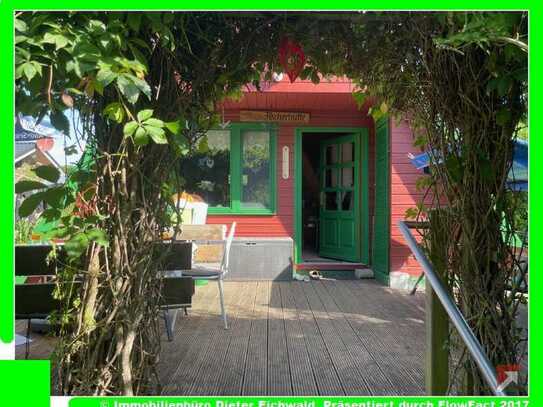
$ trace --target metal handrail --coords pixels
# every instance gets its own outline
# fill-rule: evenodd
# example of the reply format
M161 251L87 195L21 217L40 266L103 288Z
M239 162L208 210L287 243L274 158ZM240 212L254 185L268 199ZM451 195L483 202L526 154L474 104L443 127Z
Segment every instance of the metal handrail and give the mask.
M423 253L405 221L399 221L399 228L409 247L420 264L428 281L460 335L490 388L495 396L505 396L507 395L499 386L495 369L489 360L480 343L469 326L466 320L453 300L441 280L436 273L426 255Z

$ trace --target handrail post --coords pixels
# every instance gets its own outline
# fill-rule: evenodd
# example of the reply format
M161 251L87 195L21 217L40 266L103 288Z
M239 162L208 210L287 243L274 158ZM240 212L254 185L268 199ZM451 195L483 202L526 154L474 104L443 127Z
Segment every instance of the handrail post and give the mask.
M449 380L449 360L448 337L449 327L448 316L439 299L429 283L425 285L426 295L426 358L425 362L426 366L425 378L426 388L426 394L434 396L447 395Z

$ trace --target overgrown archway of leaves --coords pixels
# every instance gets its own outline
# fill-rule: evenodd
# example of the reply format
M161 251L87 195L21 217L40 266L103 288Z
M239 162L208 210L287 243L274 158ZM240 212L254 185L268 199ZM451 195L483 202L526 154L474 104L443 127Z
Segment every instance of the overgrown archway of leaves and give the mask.
M160 284L158 261L149 242L160 239L162 230L172 224L168 214L177 209L169 197L182 188L182 175L170 171L204 131L218 123L217 106L225 97L241 97L240 89L247 83L259 84L281 69L277 63L277 46L286 35L301 42L308 61L301 76L317 83L324 74L347 75L360 85L354 96L360 104L372 100L371 113L376 119L388 113L408 112L419 136L417 142L440 155L429 178L421 182L439 202L445 196L449 204L433 231L447 231L441 258L434 252L434 262L441 265L458 292L458 301L495 364L516 363L520 341L515 330L516 291L505 284L513 274L516 258L499 226L504 217L508 230L514 229L514 202L504 191L517 125L526 115L526 15L522 13L236 13L19 12L16 16L16 110L41 118L48 114L53 125L67 133L69 127L64 110L77 109L88 144L85 163L71 173L67 184L43 190L43 185L35 180L18 184L17 191L38 191L22 206L23 215L31 213L43 199L49 206L41 217L59 224L48 237L65 239L71 262L59 271L57 296L66 305L56 317L62 329L54 359L56 392L63 394L155 394L159 385L156 369L160 353L158 307ZM463 357L459 363L475 378L471 391L483 394L487 391L473 363ZM55 182L58 174L41 170L43 178ZM81 290L74 290L72 280L82 279Z

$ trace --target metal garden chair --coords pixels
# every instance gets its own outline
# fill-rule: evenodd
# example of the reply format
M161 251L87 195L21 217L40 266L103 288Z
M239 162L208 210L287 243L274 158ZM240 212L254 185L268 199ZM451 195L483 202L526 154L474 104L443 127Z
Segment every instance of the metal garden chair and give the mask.
M221 244L224 245L224 250L221 263L215 266L211 265L193 265L190 270L182 270L181 272L182 276L189 277L195 280L216 280L218 284L220 299L221 312L225 330L228 326L224 301L224 293L223 280L229 269L229 261L230 251L234 235L235 234L236 222L233 222L228 233L226 240L196 240L192 242L196 244L211 245Z

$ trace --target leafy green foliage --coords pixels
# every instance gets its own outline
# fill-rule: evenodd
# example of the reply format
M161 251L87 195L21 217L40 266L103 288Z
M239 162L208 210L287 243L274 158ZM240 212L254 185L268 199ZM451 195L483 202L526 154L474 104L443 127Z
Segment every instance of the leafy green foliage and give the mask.
M50 165L43 165L37 167L33 170L36 175L37 176L42 179L43 179L52 183L56 183L59 179L60 175L60 171L56 168Z
M103 114L111 120L118 123L122 123L125 117L125 112L123 107L121 103L117 102L113 102L104 108Z
M165 125L163 121L152 117L153 113L153 109L144 109L137 113L137 119L126 123L123 129L124 137L133 137L135 144L141 146L146 145L151 140L157 144L167 144L168 142L164 129ZM170 124L170 128L174 125Z
M15 185L15 193L18 194L26 192L33 190L46 188L46 185L40 182L31 180L24 180L17 182Z

